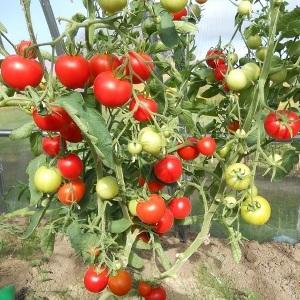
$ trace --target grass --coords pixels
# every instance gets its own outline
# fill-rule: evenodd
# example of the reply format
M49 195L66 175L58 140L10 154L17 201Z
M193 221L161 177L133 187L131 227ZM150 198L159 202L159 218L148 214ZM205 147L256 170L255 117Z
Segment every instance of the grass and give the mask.
M229 281L224 280L219 278L209 271L206 266L203 265L199 267L196 277L203 291L205 299L210 300L216 299L233 300L262 300L262 297L256 293L251 291L240 291L234 288L233 289L233 284Z

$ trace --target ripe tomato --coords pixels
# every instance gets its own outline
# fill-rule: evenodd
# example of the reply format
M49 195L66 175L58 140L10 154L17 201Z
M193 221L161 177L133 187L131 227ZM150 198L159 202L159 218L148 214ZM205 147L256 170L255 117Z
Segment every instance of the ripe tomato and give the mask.
M93 266L90 266L85 273L84 278L84 282L85 288L89 291L93 293L99 293L105 289L107 285L109 280L108 273L108 269L106 268L99 268L99 270Z
M156 155L160 153L163 145L164 143L163 136L152 128L150 127L145 127L139 132L138 139L139 142L142 146L144 151L151 154Z
M128 147L128 152L133 155L136 155L141 153L142 151L142 145L139 143L135 142L131 142L130 144L129 142L127 149Z
M207 156L211 156L215 153L217 146L214 138L210 137L211 136L207 136L205 137L200 139L197 144L197 148L199 152L203 155Z
M167 11L172 13L181 11L187 4L188 2L188 0L176 0L178 1L170 0L160 0L160 2L163 8L165 8Z
M96 78L94 82L94 92L95 96L99 103L105 106L114 108L115 107L120 107L124 105L131 98L132 94L132 87L131 83L127 80L123 79L118 79L111 71L107 71L99 74Z
M247 200L242 203L241 210L241 215L244 220L248 223L254 225L263 225L269 221L271 214L271 208L269 202L264 198L260 196L254 196L252 199L248 198Z
M151 98L147 98L142 95L137 95L138 100L138 104L135 98L130 102L129 109L129 110L133 112L133 116L137 121L142 122L146 122L151 120L153 116L153 113L157 113L158 109L158 105L156 101L155 100Z
M72 181L68 183L63 184L59 189L58 191L58 195L57 195L60 202L66 205L70 205L74 203L74 202L78 202L77 203L81 201L85 193L86 188L85 184L82 180L78 179Z
M240 130L240 125L239 121L235 120L234 120L230 122L229 122L227 126L228 131L231 132L236 132L239 128Z
M150 238L150 234L148 232L142 231L144 232L139 233L137 237L138 239L143 241L143 242L147 244L148 242L149 244Z
M297 135L300 129L300 121L299 117L295 112L286 110L281 110L274 112L270 112L266 117L264 121L264 127L268 135L273 138L277 140L288 140L292 138Z
M168 206L169 208L172 212L175 219L184 219L188 216L189 216L192 210L192 207L190 199L186 197L179 197L181 198L176 198L172 199Z
M150 77L154 68L152 57L145 53L130 51L126 57L125 55L122 59L122 63L127 65L126 66L126 73L128 76L132 76L132 81L134 84L138 84L148 80Z
M235 91L239 91L247 87L248 83L248 80L246 76L244 71L240 69L233 69L235 70L231 70L226 77L226 83L230 89L231 90Z
M98 195L101 199L108 200L112 199L118 195L119 191L119 186L117 181L116 178L115 178L111 176L107 176L98 180L96 187L96 191Z
M168 208L166 208L164 214L158 222L159 223L155 224L154 228L153 228L156 233L163 234L169 232L172 228L174 224L174 217L172 211Z
M228 66L225 64L219 64L219 66L218 64L214 70L214 76L216 80L222 82L224 80L225 76L228 71Z
M32 115L34 121L38 128L42 130L49 131L59 131L68 126L72 120L66 111L62 107L53 105L49 109L48 114L44 115L40 114L36 109L33 110Z
M182 19L183 17L187 16L188 12L186 8L183 8L183 9L175 13L172 13L173 20L178 21Z
M44 193L52 193L57 191L57 190L61 184L62 180L61 175L58 169L56 168L49 168L46 166L40 166L36 171L34 177L34 184L37 190Z
M37 57L36 50L35 48L32 48L26 51L29 47L33 45L32 41L26 41L22 40L19 44L16 45L16 54L23 57L31 59L35 59Z
M257 59L261 61L262 62L264 62L265 58L266 59L268 48L264 47L261 47L257 49L256 54Z
M147 186L150 192L153 193L157 193L164 188L165 185L161 183L156 180L152 180L152 179L147 182ZM138 182L140 186L143 186L145 183L145 179L143 177L139 177Z
M258 79L260 75L260 67L255 63L251 62L249 63L245 63L247 64L243 65L242 70L245 74L249 82L250 81L254 81L258 80Z
M249 167L242 163L235 163L228 166L225 170L225 180L227 185L234 190L243 190L247 189L250 185L252 181L251 171L250 171Z
M208 1L206 0L196 0L197 3L202 4L206 3Z
M125 8L127 4L127 0L99 0L99 3L102 9L106 12L111 14L120 11L124 8Z
M130 290L132 286L132 278L131 274L127 271L125 270L121 270L114 276L110 276L109 279L108 284L109 288L113 294L120 296L126 295Z
M165 300L167 299L167 295L165 289L163 287L160 286L152 288L150 293L145 297L145 300Z
M243 0L239 2L238 7L238 13L243 16L248 15L250 15L252 9L252 5L250 1Z
M137 209L137 215L141 221L145 223L146 224L156 224L163 216L165 212L166 208L165 202L163 198L160 196L156 194L151 194L147 201L142 201L138 202Z
M173 155L167 155L166 157L161 160L156 162L154 166L154 173L157 178L161 181L169 184L178 181L182 174L183 169L181 161L177 156Z
M62 176L67 179L74 180L78 178L81 174L83 170L83 163L79 156L76 154L72 153L60 158L59 158L57 162L57 166Z
M257 49L261 46L262 42L261 38L257 33L256 35L250 36L247 38L246 42L247 46L251 49Z
M68 126L60 130L61 134L65 140L69 142L76 143L80 142L83 140L83 136L81 131L80 129L75 122L71 121Z
M84 88L88 82L90 78L90 70L89 63L83 56L77 55L71 56L73 55L62 55L57 58L55 65L55 70L57 77L62 84L66 87L72 89L80 88Z
M112 71L118 68L121 64L121 63L120 59L116 56L112 54L109 54L106 53L102 54L97 54L92 57L89 62L92 76L95 78L101 73L108 71Z
M143 281L140 281L138 285L138 292L140 296L144 297L148 295L149 294L150 294L152 287L151 289L151 285Z
M194 144L196 144L198 140L197 139L193 137L189 137L187 140L193 144L192 146L186 146L177 150L178 155L183 159L189 161L187 160L192 160L198 157L199 153L199 152L196 145Z
M57 156L60 152L62 148L62 144L61 137L60 135L56 135L54 136L43 137L42 140L42 148L43 150L48 156L53 157Z
M26 58L16 55L10 55L5 57L1 64L1 72L2 78L4 83L10 87L17 90L24 90L28 86L35 87L39 85L43 77L43 69L40 63L35 60Z
M206 55L206 61L207 65L211 67L211 68L215 68L219 65L225 64L224 54L222 50L211 48L213 49L208 50L207 54Z

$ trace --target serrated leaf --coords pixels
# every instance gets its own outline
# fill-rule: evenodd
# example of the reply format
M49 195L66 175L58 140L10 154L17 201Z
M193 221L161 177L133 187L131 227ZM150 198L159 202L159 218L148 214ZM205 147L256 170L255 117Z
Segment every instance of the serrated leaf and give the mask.
M174 22L176 30L176 31L183 34L191 33L195 33L198 29L197 26L189 22L181 21L176 21Z
M193 134L196 129L196 126L193 120L191 113L189 111L185 111L183 110L181 115L180 113L179 117L180 121L184 124L187 130L187 133L192 134Z
M59 98L57 102L62 105L72 118L84 134L86 139L92 144L96 152L101 158L106 166L113 169L114 165L112 143L112 139L110 134L106 127L106 123L102 116L95 108L89 107L86 105L80 93L75 92L67 96Z
M55 233L52 227L50 226L48 227L46 227L42 228L39 234L40 239L40 243L41 249L46 256L49 257L52 255L54 249L55 237Z
M295 9L287 13L281 15L278 22L278 29L281 33L282 37L289 38L295 37L300 35L300 7L296 7Z
M216 107L213 105L208 103L207 101L199 99L194 100L196 101L187 101L183 102L182 107L182 108L191 112L199 114L199 115L204 114L202 115L215 116L216 114Z
M15 140L24 139L28 138L31 134L33 129L35 126L33 121L29 121L31 122L26 123L20 127L16 129L15 129L11 132L10 136L9 136L11 140Z
M118 220L111 221L108 226L110 232L113 233L121 233L127 230L132 224L133 223L129 220L124 218L122 218Z
M33 132L30 136L30 144L32 153L36 156L40 155L42 152L42 133L40 132Z
M202 93L201 96L205 98L211 98L219 94L220 92L220 90L216 87L213 86L211 87Z
M144 266L144 260L142 258L132 251L129 256L128 260L128 264L132 267L138 269L142 269Z
M165 11L162 11L160 15L160 22L158 28L158 32L161 40L167 47L171 48L175 47L178 43L178 36L174 23L170 14Z
M30 162L27 167L26 172L28 174L29 178L30 201L31 206L32 205L36 205L41 199L43 195L42 193L36 190L34 183L34 176L36 171L38 167L42 166L46 161L46 156L42 154L42 155L39 156L30 161Z

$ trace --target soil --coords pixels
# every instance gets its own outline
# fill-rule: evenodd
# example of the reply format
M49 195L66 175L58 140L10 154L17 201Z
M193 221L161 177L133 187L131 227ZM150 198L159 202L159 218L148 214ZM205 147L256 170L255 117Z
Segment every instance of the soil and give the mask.
M202 300L241 299L292 300L300 299L300 244L292 245L273 243L259 244L255 241L245 242L243 246L243 255L241 263L237 264L233 261L228 241L210 238L208 243L192 256L180 272L176 278L168 279L163 283L168 293L168 299L175 300L197 299ZM66 238L57 237L53 255L48 261L29 260L17 258L13 252L0 259L0 287L9 284L15 284L18 295L16 299L44 299L54 300L69 299L88 300L99 299L99 295L88 294L83 288L82 279L85 268L80 258L75 254ZM173 260L176 254L184 250L192 238L186 244L180 242L176 237L168 237L164 242L164 247L167 251L167 255ZM147 263L144 272L144 278L150 277L156 270L153 263ZM132 297L124 297L121 299L138 299L137 295Z

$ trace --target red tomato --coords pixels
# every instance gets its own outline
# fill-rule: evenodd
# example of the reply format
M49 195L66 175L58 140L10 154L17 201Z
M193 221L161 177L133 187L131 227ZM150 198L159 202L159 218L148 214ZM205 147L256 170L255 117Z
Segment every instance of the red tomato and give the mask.
M152 180L152 179L147 182L147 186L150 192L152 193L156 193L163 189L165 185L161 183L156 180ZM145 179L143 177L139 177L138 182L140 186L143 186L145 183Z
M54 136L43 137L42 140L42 148L43 150L48 156L53 157L57 156L60 152L62 148L62 144L61 137L60 135L56 135Z
M155 100L150 98L146 98L142 95L138 95L137 97L139 101L138 104L135 98L130 102L129 109L129 110L133 112L133 116L137 121L144 122L150 121L152 119L153 113L157 113L158 109L158 105L156 101Z
M198 157L199 153L196 145L194 144L198 142L198 140L197 139L193 137L189 137L187 140L195 145L196 146L186 146L177 150L178 155L183 159L189 161L187 160L192 160Z
M60 129L61 134L65 140L69 142L76 143L80 142L83 140L83 136L81 131L80 129L75 122L71 121L68 126L61 130Z
M77 179L72 181L68 183L63 184L59 189L57 195L60 202L66 205L70 205L75 202L77 202L77 203L81 201L85 193L86 187L85 188L85 183L81 180Z
M40 63L35 60L26 58L16 55L10 55L5 57L1 64L1 72L2 78L5 84L14 89L19 90L24 90L28 86L35 87L39 85L43 77L43 69Z
M37 57L36 50L35 48L32 48L27 51L25 50L29 47L33 45L32 41L26 41L22 40L19 44L16 45L16 54L23 57L31 59L35 59Z
M154 231L160 234L163 234L169 232L172 228L174 224L174 217L172 211L168 208L167 207L164 214L162 217L154 227Z
M42 130L49 131L59 131L68 126L72 120L66 111L62 107L53 105L49 109L48 114L44 115L40 114L36 109L33 110L32 115L34 121L38 128Z
M126 64L126 72L128 76L132 76L132 82L135 84L141 83L149 79L151 75L154 68L152 57L145 53L130 51L127 56L123 57L121 62Z
M103 54L97 54L92 57L89 62L90 64L90 69L93 76L95 78L101 73L108 71L112 71L118 68L121 64L121 63L120 59L116 56L112 54L105 53Z
M124 105L131 98L132 94L132 84L127 80L123 79L119 79L110 71L100 73L97 77L94 82L94 92L95 96L99 103L105 106L114 108L115 107L120 107Z
M121 296L126 295L130 290L132 286L132 278L131 274L128 271L124 270L120 270L122 271L118 271L118 272L115 276L111 276L109 279L108 285L112 293L116 295Z
M146 224L156 224L163 216L165 212L166 208L165 202L163 198L160 196L156 194L151 194L147 201L142 201L138 202L136 212L137 210L137 215L142 222Z
M59 170L62 176L67 179L74 180L78 178L81 174L83 170L83 163L82 161L77 154L72 153L58 159L57 163L57 167Z
M207 156L211 156L215 153L217 146L215 141L213 137L208 136L199 140L197 144L198 151L203 155Z
M228 131L232 132L236 132L240 127L240 125L239 121L235 120L233 121L231 121L228 125L227 127Z
M159 286L158 287L152 288L150 293L145 297L145 300L165 300L167 299L167 295L165 289L163 287Z
M85 273L84 278L84 284L86 289L91 292L95 293L99 293L106 288L107 285L109 280L107 268L100 268L99 271L94 267L90 266Z
M172 13L173 19L173 20L178 21L182 19L183 17L187 16L188 12L186 8L184 8L180 11L175 13Z
M271 137L277 140L288 140L297 135L299 131L300 127L300 120L298 114L292 111L284 110L280 110L275 112L270 112L267 116L264 121L264 126L267 134Z
M211 67L211 68L215 68L219 65L225 64L224 54L222 50L216 49L211 49L207 52L206 57L206 61L207 65Z
M78 55L62 55L57 58L55 65L55 70L57 77L62 84L66 87L72 89L80 88L84 88L87 83L88 83L90 76L89 62L82 56Z
M149 243L150 239L150 234L147 232L142 232L138 234L137 238L141 240L145 243Z
M140 296L144 297L148 295L149 294L150 294L152 287L151 289L151 285L143 281L140 281L138 285L138 292Z
M173 155L167 155L166 157L161 160L156 162L154 166L154 173L157 178L161 181L169 184L178 181L182 174L183 169L182 164L180 160L177 156Z
M189 216L192 210L192 207L190 199L186 197L179 197L181 198L176 198L172 199L168 206L171 211L173 214L175 219L184 219L188 216Z
M214 76L216 80L221 82L223 81L228 70L228 66L225 64L218 64L214 70Z

